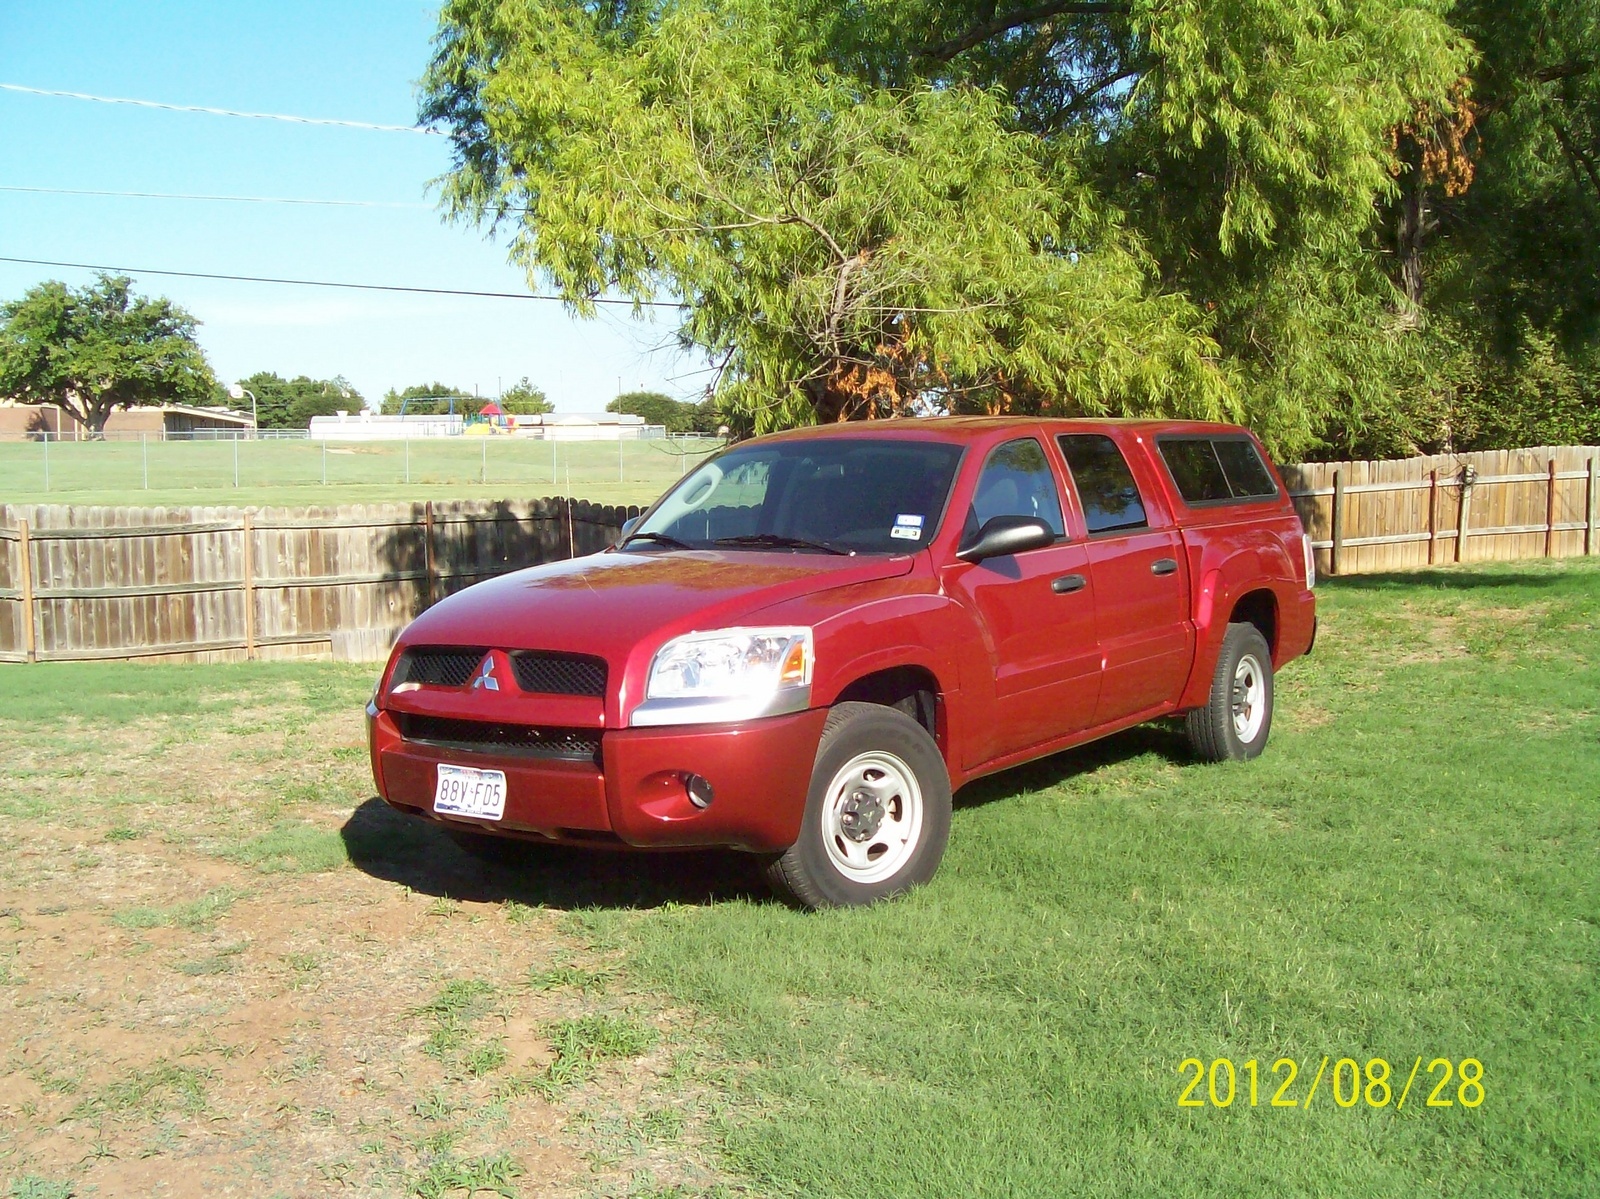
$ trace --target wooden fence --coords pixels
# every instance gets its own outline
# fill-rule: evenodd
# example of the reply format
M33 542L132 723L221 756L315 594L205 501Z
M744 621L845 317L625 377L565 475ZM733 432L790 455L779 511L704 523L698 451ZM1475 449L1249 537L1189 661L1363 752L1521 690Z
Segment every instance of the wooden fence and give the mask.
M0 505L0 661L159 657L199 661L314 656L359 660L381 659L404 624L438 598L482 578L603 548L637 510L562 499L533 501L357 505L306 509L33 507ZM1330 574L1377 572L1455 562L1598 554L1596 447L1555 447L1388 461L1305 464L1282 470L1317 549L1319 571Z
M637 510L558 498L527 502L472 502L355 505L312 509L148 508L0 506L0 662L154 657L204 661L315 656L365 661L382 657L405 624L436 599L486 577L603 548Z
M1543 447L1386 461L1318 463L1281 468L1317 552L1319 571L1335 575L1402 570L1456 562L1575 556L1600 552L1597 536L1597 447Z

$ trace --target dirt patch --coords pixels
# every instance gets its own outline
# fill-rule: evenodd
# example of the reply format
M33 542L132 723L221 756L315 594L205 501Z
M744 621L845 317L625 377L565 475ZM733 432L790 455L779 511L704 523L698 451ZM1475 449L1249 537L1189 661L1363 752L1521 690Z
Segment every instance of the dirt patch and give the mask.
M13 747L0 771L8 793L0 871L0 1176L12 1189L65 1184L78 1194L249 1195L349 1193L438 1196L479 1192L554 1196L627 1192L639 1176L694 1193L714 1181L694 1131L702 1110L689 1088L663 1082L682 1052L669 1015L616 981L613 964L570 934L559 911L472 896L506 888L462 885L459 898L427 894L351 865L340 840L355 811L370 803L358 702L343 716L244 698L229 720L198 729L191 720L151 718L103 728L79 723L0 727L0 742ZM456 856L442 873L468 881L485 870L426 828L408 852Z

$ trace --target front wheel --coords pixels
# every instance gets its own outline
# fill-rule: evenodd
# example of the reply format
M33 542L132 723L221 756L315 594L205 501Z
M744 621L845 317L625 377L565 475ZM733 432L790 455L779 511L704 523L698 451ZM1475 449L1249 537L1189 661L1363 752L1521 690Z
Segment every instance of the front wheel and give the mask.
M1228 625L1206 705L1187 714L1186 733L1193 749L1203 759L1214 762L1252 759L1262 752L1269 736L1273 707L1273 677L1270 647L1255 625L1240 622Z
M768 879L778 891L809 908L868 904L900 893L933 877L948 841L951 812L949 776L935 741L920 724L895 709L873 704L843 703L832 708L819 744L799 840L767 868Z

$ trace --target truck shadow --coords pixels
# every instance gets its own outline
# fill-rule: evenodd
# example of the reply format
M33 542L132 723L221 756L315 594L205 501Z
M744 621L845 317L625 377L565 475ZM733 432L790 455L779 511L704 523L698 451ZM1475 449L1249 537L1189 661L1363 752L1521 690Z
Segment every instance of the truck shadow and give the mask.
M515 843L504 862L485 862L463 851L440 825L395 811L374 795L362 803L342 826L341 835L350 863L368 875L426 895L470 902L501 903L510 901L565 910L592 908L646 909L670 904L705 904L736 899L779 904L762 878L760 858L735 851L628 853L571 846ZM957 811L1015 797L1135 757L1154 752L1177 762L1194 761L1179 731L1153 724L979 780L958 792L953 802Z
M514 844L505 862L483 862L461 849L440 825L395 811L374 795L361 804L340 829L350 863L374 878L405 886L421 894L471 902L513 902L566 910L591 907L650 908L672 903L699 904L739 898L776 902L761 877L759 859L729 850L638 854L561 845Z
M1178 765L1194 765L1197 761L1181 730L1181 722L1169 721L1137 726L1118 734L1015 767L977 780L960 789L954 796L953 805L956 811L978 807L1057 785L1068 779L1147 754L1156 754Z
M1493 571L1453 569L1442 567L1436 569L1336 576L1327 576L1318 580L1318 590L1341 591L1379 591L1429 589L1440 591L1467 591L1501 588L1548 588L1566 583L1568 578L1555 571L1538 573L1522 570Z

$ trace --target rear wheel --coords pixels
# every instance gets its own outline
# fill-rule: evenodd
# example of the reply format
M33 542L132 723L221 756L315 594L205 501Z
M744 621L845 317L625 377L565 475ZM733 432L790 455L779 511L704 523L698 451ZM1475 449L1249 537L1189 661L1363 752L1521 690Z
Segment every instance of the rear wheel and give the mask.
M780 893L809 908L866 904L900 893L931 878L942 859L950 828L951 796L948 775L937 745L922 726L898 710L874 704L842 703L832 709L819 744L799 840L767 868L768 879Z
M1214 673L1207 704L1187 713L1186 734L1197 755L1209 761L1246 760L1258 756L1265 747L1270 731L1273 705L1273 678L1270 648L1260 631L1250 623L1230 623Z

